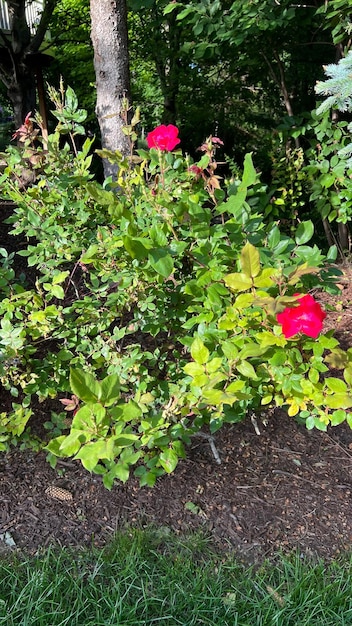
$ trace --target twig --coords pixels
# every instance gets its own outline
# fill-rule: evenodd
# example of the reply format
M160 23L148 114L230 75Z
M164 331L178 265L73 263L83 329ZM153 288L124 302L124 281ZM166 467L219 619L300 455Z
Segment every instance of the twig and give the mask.
M292 473L280 470L272 470L272 473L277 475L281 475L298 479L313 485L317 487L326 488L328 485L328 483L324 483L318 484L320 483L305 478L301 476L298 474L292 474Z
M261 435L257 421L257 420L254 413L252 413L250 418L253 425L255 431L257 435Z
M215 459L216 463L220 465L221 461L220 456L216 448L214 438L210 435L206 433L198 432L199 433L194 433L193 436L196 436L204 438L208 440L211 450Z
M352 454L351 454L339 443L332 438L329 434L325 432L324 435L332 442L342 450L348 457L352 458Z

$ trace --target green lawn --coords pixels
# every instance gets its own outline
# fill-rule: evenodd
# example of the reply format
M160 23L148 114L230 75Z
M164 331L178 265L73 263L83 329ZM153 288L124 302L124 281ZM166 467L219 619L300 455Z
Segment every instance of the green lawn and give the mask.
M323 626L352 625L351 585L352 581L352 558L346 558L326 566L321 562L315 564L304 561L298 556L275 559L275 564L266 563L256 570L244 567L230 555L216 553L207 539L199 534L180 539L163 531L147 530L121 533L106 549L46 550L35 557L12 556L0 561L0 624L5 626L139 626L153 624L168 626L182 625L187 626L209 625L230 626Z

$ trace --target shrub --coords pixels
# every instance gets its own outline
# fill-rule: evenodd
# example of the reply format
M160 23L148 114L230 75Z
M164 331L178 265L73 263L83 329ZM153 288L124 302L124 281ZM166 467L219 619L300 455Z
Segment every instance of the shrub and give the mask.
M352 353L342 351L330 332L309 337L309 321L305 331L286 338L279 320L286 310L298 307L303 296L318 286L337 294L335 279L339 272L330 264L336 257L336 247L324 256L316 245L308 245L315 230L310 220L301 223L292 237L281 233L277 223L266 224L252 196L260 181L250 154L246 155L241 179L224 184L218 173L215 150L222 141L210 136L201 147L202 155L196 164L179 150L171 151L168 137L161 143L163 127L157 128L158 146L132 151L137 137L138 111L125 131L131 139L131 158L103 150L98 153L118 165L118 178L100 184L90 175L92 139L85 139L80 150L76 145L76 135L81 133L84 116L70 87L64 96L52 91L59 123L45 150L40 146L40 135L25 137L22 147L12 147L3 155L8 165L0 180L6 197L16 202L12 233L28 237L28 245L20 253L37 272L36 288L3 294L0 304L2 323L0 381L18 401L10 415L2 415L3 443L25 428L33 395L41 401L57 397L72 415L68 429L51 439L46 447L52 464L60 456L74 456L89 470L103 475L104 484L110 489L115 479L127 481L132 466L142 485L153 485L160 474L173 471L191 436L205 426L213 433L223 425L280 406L306 420L308 428L324 429L347 419L350 424ZM21 172L29 167L36 181L26 189L21 181ZM343 370L343 379L328 376L328 363ZM61 416L55 416L55 436ZM172 148L179 142L174 131Z

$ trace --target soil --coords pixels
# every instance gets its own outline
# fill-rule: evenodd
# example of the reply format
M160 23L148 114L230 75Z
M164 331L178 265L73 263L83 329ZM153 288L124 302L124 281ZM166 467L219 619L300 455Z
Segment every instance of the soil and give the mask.
M125 484L118 484L109 492L103 486L99 476L89 474L77 461L59 461L55 470L46 462L45 454L14 448L8 453L0 455L0 545L13 542L18 549L33 553L51 544L66 546L104 545L115 532L126 526L156 525L180 533L201 529L209 533L219 547L233 549L246 563L255 563L280 551L298 550L300 554L329 560L342 552L351 550L352 536L352 432L345 423L326 432L310 431L280 410L267 416L267 424L247 422L225 427L213 436L218 459L214 456L209 440L204 437L194 437L186 460L181 461L173 474L160 478L154 488L140 488L137 479L132 478ZM334 298L321 293L315 296L329 309L325 327L333 329L345 348L352 346L352 269L346 265L341 281L342 295ZM13 240L4 230L0 246L16 248ZM37 419L43 421L45 407L38 406Z

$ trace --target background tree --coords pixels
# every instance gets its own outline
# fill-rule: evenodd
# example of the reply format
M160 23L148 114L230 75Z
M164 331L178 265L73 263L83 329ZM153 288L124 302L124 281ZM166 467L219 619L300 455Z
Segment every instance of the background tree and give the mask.
M228 133L244 120L244 130L257 134L257 148L264 144L268 153L268 129L272 134L284 116L291 118L289 124L295 125L295 117L315 106L314 86L316 79L322 76L322 63L334 62L335 48L329 31L323 32L325 17L318 10L324 3L319 0L306 4L293 3L289 0L254 0L250 3L246 0L231 1L227 0L195 0L191 2L171 2L165 9L166 13L177 13L177 20L192 26L192 36L184 47L189 54L189 66L201 68L207 63L210 71L218 68L218 76L222 76L222 87L228 95L224 100L226 107L219 119L219 134ZM230 102L231 92L234 88L233 106ZM218 89L214 93L216 101Z
M14 122L17 127L21 125L26 114L36 108L36 76L43 62L43 56L40 51L57 0L44 0L43 9L37 26L32 34L26 18L25 8L26 0L5 0L7 5L10 19L10 33L0 28L0 79L6 87L8 97L12 105L14 116Z

